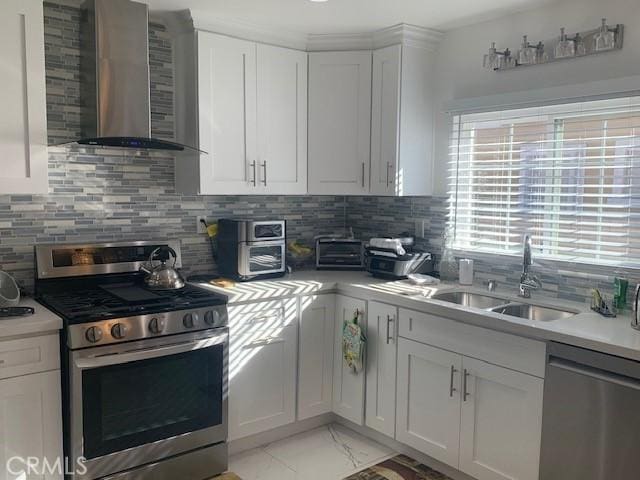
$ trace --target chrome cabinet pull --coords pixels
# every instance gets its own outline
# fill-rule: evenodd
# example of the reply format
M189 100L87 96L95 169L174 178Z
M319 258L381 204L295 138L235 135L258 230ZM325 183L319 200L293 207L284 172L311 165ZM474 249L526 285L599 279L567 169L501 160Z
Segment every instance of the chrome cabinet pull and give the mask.
M254 187L258 186L257 185L257 175L256 166L256 162L255 160L249 164L252 168L253 172L253 177L251 182Z
M263 179L263 185L266 186L267 186L267 161L265 160L262 165L264 174Z
M466 401L469 395L468 391L468 387L467 380L470 375L466 368L465 370L464 368L463 383L463 401L467 402Z
M387 163L386 174L386 184L387 188L389 186L389 182L390 174L389 172L391 165L388 161Z
M453 398L454 394L457 390L454 386L454 376L458 371L455 367L454 365L451 366L450 375L450 386L449 393L451 398Z
M390 335L390 324L395 321L395 318L391 316L387 315L386 335L386 344L390 344L391 339L392 341L394 336Z
M281 337L270 337L268 338L254 341L244 346L243 345L243 349L250 349L276 344L284 343L285 339Z
M362 187L364 190L365 186L365 164L366 163L362 162Z

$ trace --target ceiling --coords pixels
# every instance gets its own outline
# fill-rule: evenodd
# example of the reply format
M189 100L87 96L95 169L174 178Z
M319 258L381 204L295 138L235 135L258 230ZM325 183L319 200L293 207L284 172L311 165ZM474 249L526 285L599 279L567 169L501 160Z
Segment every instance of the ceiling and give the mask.
M323 3L315 3L308 0L142 0L149 4L152 10L168 11L186 9L190 9L202 16L214 19L241 22L271 29L281 29L294 33L312 34L333 33L360 33L381 29L400 23L405 23L434 29L445 30L498 17L504 15L534 8L554 0L329 0Z

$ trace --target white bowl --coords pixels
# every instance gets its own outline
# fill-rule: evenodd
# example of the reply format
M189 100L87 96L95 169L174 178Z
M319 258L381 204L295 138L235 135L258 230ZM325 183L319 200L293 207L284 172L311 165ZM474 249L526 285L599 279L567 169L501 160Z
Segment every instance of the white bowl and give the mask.
M0 307L5 307L14 306L18 304L20 300L20 291L13 277L7 273L0 270Z

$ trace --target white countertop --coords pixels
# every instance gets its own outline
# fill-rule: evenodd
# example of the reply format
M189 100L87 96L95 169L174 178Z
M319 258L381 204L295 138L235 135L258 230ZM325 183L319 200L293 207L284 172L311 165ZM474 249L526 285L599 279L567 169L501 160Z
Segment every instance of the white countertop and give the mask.
M62 328L63 324L62 319L31 298L22 298L18 306L23 307L31 307L35 309L35 313L29 316L0 318L0 339L10 337L16 337L38 335L43 335L49 333L56 333Z
M206 285L211 289L227 296L230 305L295 296L334 292L369 300L376 300L474 325L543 341L555 341L640 361L640 332L630 328L631 314L627 312L615 318L605 318L590 310L588 305L557 299L546 298L534 291L528 303L578 312L569 318L543 322L527 320L431 299L430 296L438 292L453 290L475 291L486 295L487 291L479 286L468 287L443 283L437 286L417 287L406 281L387 281L374 278L364 272L300 271L279 279L239 283L228 289ZM494 295L523 303L516 295L516 286L499 285Z

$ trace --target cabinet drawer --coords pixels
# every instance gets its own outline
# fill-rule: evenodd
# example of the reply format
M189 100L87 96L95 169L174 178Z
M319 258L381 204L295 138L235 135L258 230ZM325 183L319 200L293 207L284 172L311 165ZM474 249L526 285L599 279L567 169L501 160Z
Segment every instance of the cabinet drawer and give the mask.
M0 379L53 370L60 368L58 335L48 335L14 340L0 341Z
M449 319L428 314L400 308L399 336L482 360L497 365L543 378L545 373L545 359L546 347L545 343L471 325L466 324Z
M230 333L234 335L240 335L263 330L278 330L295 322L297 317L297 298L283 300L269 301L229 307L229 321Z

